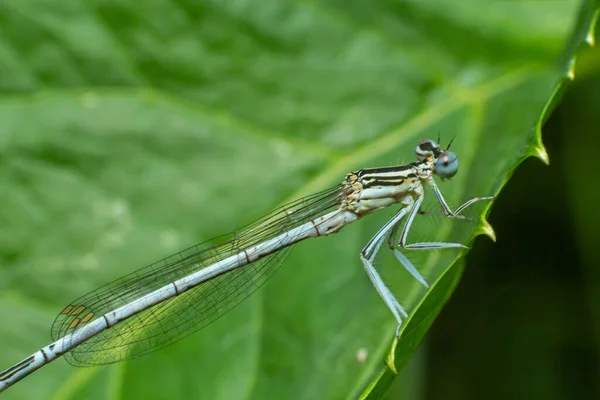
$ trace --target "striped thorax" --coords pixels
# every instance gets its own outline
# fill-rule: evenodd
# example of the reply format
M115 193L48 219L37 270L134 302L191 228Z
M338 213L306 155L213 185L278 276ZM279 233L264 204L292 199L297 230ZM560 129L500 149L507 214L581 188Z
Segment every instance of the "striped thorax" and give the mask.
M419 161L404 165L380 168L362 169L346 176L345 184L348 189L353 188L353 193L349 197L356 200L347 203L347 208L360 216L396 203L408 204L416 197L423 195L423 183L430 184L433 174L439 175L442 179L451 177L456 174L458 167L457 157L451 152L441 149L438 143L431 140L424 140L417 145L415 153Z

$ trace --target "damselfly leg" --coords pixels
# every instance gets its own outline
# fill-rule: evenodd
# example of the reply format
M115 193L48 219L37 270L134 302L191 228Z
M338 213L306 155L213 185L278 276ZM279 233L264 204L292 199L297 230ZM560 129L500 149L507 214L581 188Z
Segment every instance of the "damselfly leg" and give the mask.
M450 218L458 219L463 221L474 222L478 220L476 218L468 217L460 214L465 208L476 202L484 200L490 200L494 199L494 196L490 196L486 197L480 197L474 198L468 201L459 207L454 211L454 215L449 215L443 211L423 210L422 208L417 212L419 215L442 216Z
M402 320L398 312L406 318L407 314L401 305L382 280L373 265L373 261L387 235L388 245L398 260L411 275L424 286L428 288L428 284L413 264L398 248L405 250L428 250L458 248L469 248L463 244L451 242L420 242L407 244L407 237L415 217L420 211L424 196L423 193L417 193L416 200L409 199L404 206L389 222L384 225L361 252L361 260L371 280L382 298L397 319L398 323L396 334L399 335ZM442 194L432 180L433 189L443 210L443 214L449 218L466 219L461 213L467 207L479 201L493 199L493 196L476 198L471 199L459 207L453 213L447 204ZM407 218L396 245L396 236L405 216Z
M488 200L494 199L494 196L480 197L476 197L469 200L460 206L453 212L448 205L443 196L443 195L437 186L434 180L432 179L427 180L427 184L431 187L435 194L442 208L444 215L450 218L463 219L469 219L460 213L471 205L479 201Z
M410 197L411 203L400 210L389 222L385 224L367 244L360 254L360 258L371 281L379 294L398 322L399 327L402 322L402 318L400 314L405 317L409 316L385 284L376 270L373 265L373 261L378 252L385 237L389 230L402 219L407 212L413 207L412 200Z

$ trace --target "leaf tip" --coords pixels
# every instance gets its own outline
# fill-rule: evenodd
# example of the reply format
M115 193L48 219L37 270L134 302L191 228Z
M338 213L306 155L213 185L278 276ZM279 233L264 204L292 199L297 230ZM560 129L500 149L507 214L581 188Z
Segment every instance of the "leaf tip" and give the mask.
M550 163L548 154L543 144L539 144L541 145L535 146L534 150L533 155L539 159L547 165Z
M585 40L589 45L590 47L594 47L595 45L594 35L592 31L589 31L587 35Z
M385 360L385 362L388 367L394 374L398 374L397 370L395 366L395 357L396 349L398 342L398 336L395 336L389 353L388 354Z
M536 124L535 133L531 142L529 149L528 154L537 158L541 160L544 164L549 165L550 161L547 151L543 143L541 138L542 134L541 131L541 125L543 118L540 118Z
M536 146L534 155L547 165L550 163L548 154L544 146L542 145L540 146Z
M589 45L590 47L594 47L595 45L595 37L594 33L595 29L600 13L600 9L597 9L590 24L590 26L587 34L585 40Z
M575 78L575 70L576 60L577 59L573 58L569 61L569 66L566 77L570 80L573 81Z
M480 233L488 237L494 242L496 242L496 235L494 230L490 223L485 219L484 218L481 225L478 229Z

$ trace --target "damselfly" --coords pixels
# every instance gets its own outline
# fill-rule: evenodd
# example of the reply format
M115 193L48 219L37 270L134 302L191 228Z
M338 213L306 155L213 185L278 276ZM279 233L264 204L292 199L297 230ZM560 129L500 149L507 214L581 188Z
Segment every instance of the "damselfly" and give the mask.
M373 285L398 322L397 336L406 312L383 281L373 265L374 259L385 240L399 261L426 288L428 284L402 251L459 248L467 248L463 244L444 242L407 243L407 237L416 214L420 211L424 196L424 187L429 186L435 194L444 214L451 218L464 218L460 213L475 202L493 197L472 198L452 212L434 180L433 174L445 179L454 176L458 169L458 158L448 148L444 150L433 139L419 142L415 150L418 161L406 165L362 170L347 174L343 182L331 188L285 205L239 231L190 248L114 281L75 300L60 312L51 329L53 342L0 374L0 392L63 354L72 365L94 366L127 360L162 348L208 325L238 304L270 277L281 264L293 245L306 238L329 235L375 210L398 204L402 207L399 212L378 231L360 253L360 258Z

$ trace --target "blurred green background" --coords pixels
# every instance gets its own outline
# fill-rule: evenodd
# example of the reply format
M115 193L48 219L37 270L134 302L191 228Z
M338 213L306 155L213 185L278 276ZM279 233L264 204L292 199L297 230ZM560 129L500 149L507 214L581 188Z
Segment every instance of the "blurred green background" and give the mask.
M267 285L220 321L170 348L133 361L100 368L74 368L59 359L4 393L6 399L190 399L353 399L373 384L372 399L385 392L391 399L598 399L599 361L598 217L594 154L598 147L600 56L583 45L595 3L566 1L302 1L88 0L84 1L8 0L0 4L0 366L5 369L49 342L49 329L56 313L73 299L147 263L250 222L281 203L339 182L349 170L413 161L413 148L419 140L441 134L445 143L457 133L453 148L460 157L461 171L452 181L439 184L451 205L502 190L488 217L498 236L497 244L478 236L465 262L452 252L415 255L413 260L434 287L427 293L386 253L376 264L399 299L412 313L395 354L399 368L410 362L397 380L384 364L396 323L369 283L356 255L394 210L383 211L329 238L302 243ZM520 160L541 151L534 128L578 45L582 48L575 81L543 130L551 167L531 157L513 171ZM424 217L411 233L412 240L469 241L477 226ZM435 317L458 282L457 290L436 321ZM433 320L433 327L413 356ZM426 208L436 207L430 195ZM483 204L470 215L486 211Z

